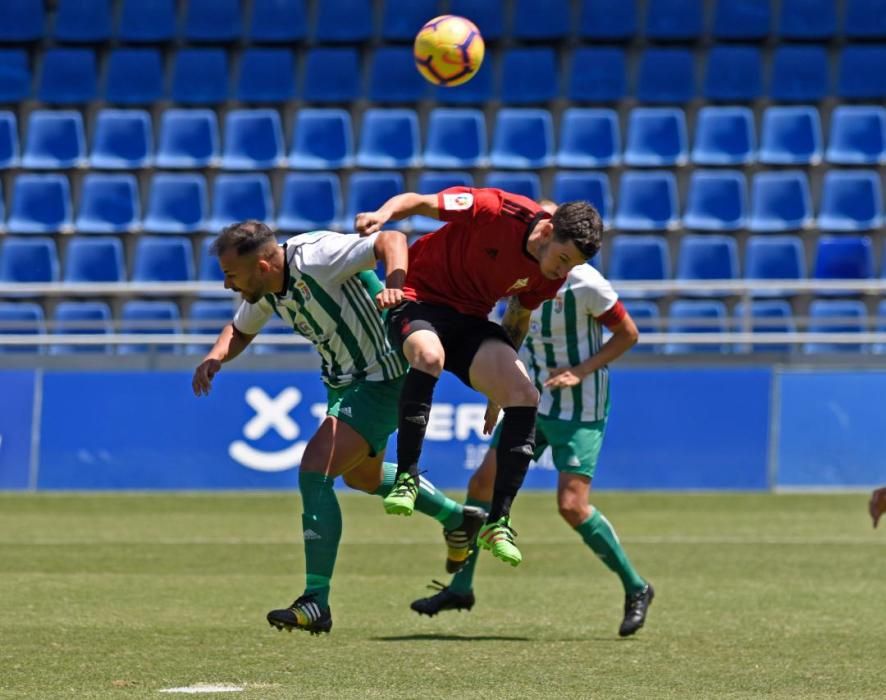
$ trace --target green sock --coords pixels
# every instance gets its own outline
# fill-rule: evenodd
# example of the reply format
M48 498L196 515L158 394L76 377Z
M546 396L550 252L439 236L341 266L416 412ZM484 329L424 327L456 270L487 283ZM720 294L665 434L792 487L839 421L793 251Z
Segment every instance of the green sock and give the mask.
M305 554L306 582L305 593L313 594L321 606L328 606L330 584L342 531L342 521L341 512L333 486L334 479L322 474L301 471L299 475L299 486L303 501L303 513L302 518Z
M463 506L447 497L434 486L423 474L419 480L420 486L415 506L418 511L432 517L442 523L445 529L454 529L463 523ZM383 498L389 493L393 486L397 469L396 465L388 462L383 462L383 479L381 485L372 493Z
M592 515L584 522L575 528L584 541L603 562L609 568L619 576L627 594L631 594L643 589L647 583L640 577L629 561L611 524L601 512L594 507Z
M473 583L473 577L478 555L479 547L475 546L472 552L461 570L453 576L450 587L455 593L466 594L472 591ZM480 500L468 497L466 501L465 505L470 506L476 506L488 511L490 507L491 503L487 501Z

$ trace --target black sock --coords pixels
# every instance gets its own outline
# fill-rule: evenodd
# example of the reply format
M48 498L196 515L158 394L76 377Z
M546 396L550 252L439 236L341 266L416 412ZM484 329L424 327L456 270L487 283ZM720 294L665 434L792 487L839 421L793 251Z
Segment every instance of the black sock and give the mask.
M523 482L535 449L535 424L537 412L536 407L517 406L505 408L501 433L496 453L497 465L493 499L489 513L488 522L493 522L509 514L512 503Z
M408 372L404 381L399 401L399 414L397 448L397 474L408 473L414 476L418 476L418 463L428 422L434 388L438 378L422 371L412 368Z

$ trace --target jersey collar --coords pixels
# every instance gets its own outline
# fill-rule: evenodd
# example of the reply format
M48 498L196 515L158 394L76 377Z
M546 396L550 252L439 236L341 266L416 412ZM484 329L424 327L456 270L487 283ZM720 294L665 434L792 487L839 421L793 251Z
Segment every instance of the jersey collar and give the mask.
M284 274L282 290L275 293L276 298L283 298L289 293L289 289L291 276L291 272L288 258L287 257L287 252L288 242L284 242L281 247L282 247L284 259Z

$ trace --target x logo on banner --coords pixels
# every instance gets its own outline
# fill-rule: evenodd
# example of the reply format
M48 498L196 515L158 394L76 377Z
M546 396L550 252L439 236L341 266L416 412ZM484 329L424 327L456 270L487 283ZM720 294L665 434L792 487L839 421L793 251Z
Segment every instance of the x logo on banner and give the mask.
M256 414L244 427L244 435L251 440L255 440L263 436L269 429L274 428L284 439L293 440L299 435L299 429L297 425L288 414L301 401L301 394L295 387L289 387L283 390L276 398L272 398L262 389L258 387L252 387L247 390L245 397L248 404L255 410Z

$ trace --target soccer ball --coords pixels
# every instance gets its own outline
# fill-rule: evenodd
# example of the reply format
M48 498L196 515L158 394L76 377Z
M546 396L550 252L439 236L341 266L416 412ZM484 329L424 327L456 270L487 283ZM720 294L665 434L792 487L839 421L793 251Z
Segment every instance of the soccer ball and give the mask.
M417 34L414 44L414 58L418 70L424 78L434 84L450 87L460 85L471 79L481 66L485 52L484 41L476 25L468 19L453 15L443 15L428 21Z

